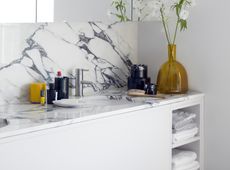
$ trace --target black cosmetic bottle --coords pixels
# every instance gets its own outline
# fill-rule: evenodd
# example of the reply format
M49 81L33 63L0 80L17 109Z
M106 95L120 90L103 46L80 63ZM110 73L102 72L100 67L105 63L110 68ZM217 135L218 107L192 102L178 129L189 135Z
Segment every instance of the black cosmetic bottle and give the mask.
M56 98L56 92L55 88L54 83L50 83L49 85L49 89L47 91L47 103L49 104L53 104L53 102Z
M57 75L55 78L55 89L57 93L57 100L61 100L62 98L61 85L62 87L62 74L60 70L59 72L58 70Z
M57 76L56 78L55 76L55 89L57 93L57 100L66 99L70 98L69 97L69 78L67 77L62 77L62 75L60 71L58 71Z
M61 83L61 98L64 99L68 99L69 97L69 78L67 77L63 77Z

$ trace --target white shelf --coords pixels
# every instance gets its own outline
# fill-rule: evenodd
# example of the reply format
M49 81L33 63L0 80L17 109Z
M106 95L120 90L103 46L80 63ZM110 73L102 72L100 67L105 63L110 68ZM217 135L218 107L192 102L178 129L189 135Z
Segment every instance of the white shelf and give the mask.
M204 134L204 127L203 129L204 123L204 95L202 94L191 97L189 96L186 100L172 104L172 111L174 111L180 109L185 111L186 112L191 113L195 113L196 115L195 124L196 122L198 129L199 127L199 133L194 137L180 142L174 143L171 144L172 149L179 148L186 150L192 151L196 153L197 153L198 158L197 159L198 162L200 162L200 169L198 170L204 170L204 154L203 150L204 146L203 140Z
M201 137L198 136L194 137L190 139L186 140L176 143L175 142L172 146L172 149L182 146L188 144L195 142L200 140L200 138Z

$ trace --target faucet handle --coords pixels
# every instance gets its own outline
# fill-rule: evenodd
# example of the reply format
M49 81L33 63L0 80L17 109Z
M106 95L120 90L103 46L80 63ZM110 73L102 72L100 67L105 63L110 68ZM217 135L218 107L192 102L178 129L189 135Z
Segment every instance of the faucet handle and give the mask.
M76 68L75 71L75 95L78 96L83 96L83 83L82 83L84 80L84 74L82 74L86 71L90 71L88 69L84 69Z
M78 77L78 81L82 81L84 76L84 72L87 71L89 71L89 69L84 69L76 68L75 71L75 77Z
M80 74L86 71L89 71L89 69L84 69L76 68L75 71L76 74Z
M83 73L85 71L89 71L89 69L82 69Z

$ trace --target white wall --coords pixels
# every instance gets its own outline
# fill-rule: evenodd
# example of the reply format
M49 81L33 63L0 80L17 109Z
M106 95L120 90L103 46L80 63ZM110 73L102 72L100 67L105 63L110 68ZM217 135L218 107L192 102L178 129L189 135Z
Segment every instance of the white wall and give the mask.
M230 24L229 20L230 12L229 8L230 4L230 1L226 0L220 0L216 1L212 0L204 0L196 2L199 3L192 11L188 27L189 27L188 31L180 35L177 42L178 58L185 66L188 72L189 82L190 88L204 92L206 94L205 109L205 170L230 170L230 165L229 161L230 155L230 132L230 106L229 102L230 88L230 35ZM160 33L162 28L160 23L144 23L139 25L139 63L150 63L152 77L155 77L161 63L167 59L167 50L165 38Z
M55 21L61 21L65 20L70 21L89 21L106 19L105 16L110 2L109 0L97 0L93 6L92 4L92 0L55 0L54 11L54 17Z
M107 14L107 12L110 8L114 9L111 6L112 0L55 0L54 11L54 20L57 21L62 21L64 20L77 22L75 21L102 21L106 22L111 20ZM130 14L130 10L128 8L127 10L127 14ZM130 0L128 0L125 2L130 3Z

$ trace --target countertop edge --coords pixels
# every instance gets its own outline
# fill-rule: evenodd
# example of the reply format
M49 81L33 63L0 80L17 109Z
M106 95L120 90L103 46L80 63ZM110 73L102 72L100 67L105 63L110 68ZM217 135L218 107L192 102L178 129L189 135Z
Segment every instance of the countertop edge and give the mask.
M57 128L73 124L100 119L109 117L126 113L145 109L163 106L168 105L174 103L182 102L188 100L194 99L205 96L203 93L197 92L192 93L184 95L180 95L172 96L160 101L156 101L151 104L142 103L142 104L134 106L131 106L127 108L117 109L119 110L108 111L97 114L87 116L83 117L80 117L72 119L64 120L57 122L51 122L46 124L38 125L30 127L26 127L21 129L10 131L0 133L0 140L1 140L13 137L27 134L35 132L42 131L50 129Z
M9 138L21 135L23 135L31 133L45 130L67 126L73 124L81 123L94 120L106 118L122 114L131 112L146 109L154 107L148 104L142 104L142 105L130 107L128 108L119 109L114 111L109 111L98 114L92 115L87 116L73 119L65 120L57 122L53 122L45 124L25 128L12 131L4 132L0 133L0 140Z

